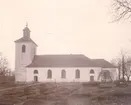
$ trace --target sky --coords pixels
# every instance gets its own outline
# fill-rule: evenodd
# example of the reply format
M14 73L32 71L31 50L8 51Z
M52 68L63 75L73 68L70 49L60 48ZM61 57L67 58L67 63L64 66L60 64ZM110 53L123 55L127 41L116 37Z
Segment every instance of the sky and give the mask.
M111 0L0 0L0 53L7 58L9 62L9 66L14 70L15 54L15 45L14 41L22 37L24 31L22 31L28 21L28 26L31 31L31 38L38 44L37 53L38 55L43 54L83 54L92 59L96 58L101 58L105 59L109 61L119 55L121 48L130 53L131 51L131 24L128 20L112 23L111 24L112 19L112 15L110 11L111 9L110 4L111 6Z

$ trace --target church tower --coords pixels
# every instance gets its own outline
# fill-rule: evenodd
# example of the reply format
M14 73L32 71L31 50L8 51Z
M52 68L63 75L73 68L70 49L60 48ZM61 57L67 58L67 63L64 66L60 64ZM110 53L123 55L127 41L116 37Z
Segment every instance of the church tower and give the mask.
M31 64L33 59L36 54L36 51L37 45L30 37L30 29L28 28L28 24L26 24L26 26L23 30L23 37L15 41L15 78L16 82L25 82L26 80L26 66L30 64Z

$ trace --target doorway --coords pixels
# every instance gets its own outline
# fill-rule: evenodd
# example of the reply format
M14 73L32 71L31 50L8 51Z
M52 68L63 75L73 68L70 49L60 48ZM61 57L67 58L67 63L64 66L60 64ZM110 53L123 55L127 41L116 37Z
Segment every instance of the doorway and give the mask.
M38 82L38 76L34 76L34 81L37 82Z

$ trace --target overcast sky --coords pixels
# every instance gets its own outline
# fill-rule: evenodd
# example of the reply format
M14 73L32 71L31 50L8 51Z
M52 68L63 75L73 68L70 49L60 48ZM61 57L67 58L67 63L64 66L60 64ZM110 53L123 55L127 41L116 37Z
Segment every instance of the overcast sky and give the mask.
M110 23L112 20L112 16L110 13L110 8L111 0L0 0L0 50L3 54L3 56L6 56L9 61L11 68L14 68L15 46L14 41L19 38L22 37L23 33L22 31L25 26L27 20L29 27L31 31L31 37L38 45L37 55L38 54L84 54L90 58L103 58L109 61L117 56L122 48L130 52L131 50L131 42L128 40L131 39L131 23L128 21L124 21L117 23Z

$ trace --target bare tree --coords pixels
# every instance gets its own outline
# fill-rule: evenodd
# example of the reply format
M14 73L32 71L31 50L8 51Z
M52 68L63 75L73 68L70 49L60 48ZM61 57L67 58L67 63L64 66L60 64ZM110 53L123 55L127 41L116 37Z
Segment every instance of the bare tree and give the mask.
M129 81L131 76L131 61L130 57L129 57L126 62L125 67L125 75L127 79L127 81Z
M0 56L0 76L6 76L7 74L10 70L8 67L8 62L6 58L2 56Z
M126 53L123 53L122 51L121 55L122 59L121 63L122 62L121 66L122 74L123 81L124 80L126 76L126 79L128 82L131 76L131 72L130 71L131 63L130 65L131 61L131 57Z
M114 21L118 21L122 19L129 19L131 16L131 0L113 0L113 3L112 4L114 19L115 17Z
M125 78L128 82L129 80L129 79L131 76L130 67L131 69L131 57L128 55L129 54L122 51L120 52L120 56L115 59L114 59L110 62L112 62L112 64L116 65L118 69L118 74L119 72L118 76L119 74L119 81L121 79L125 80Z
M130 81L131 74L130 70L126 70L125 75L127 79L127 81Z
M120 81L121 75L121 58L120 57L118 58L118 57L113 59L112 58L111 63L118 68L118 78Z
M125 56L126 55L122 54L122 59L121 64L122 62L121 66L122 74L122 79L125 80L126 67L125 65L126 63Z

